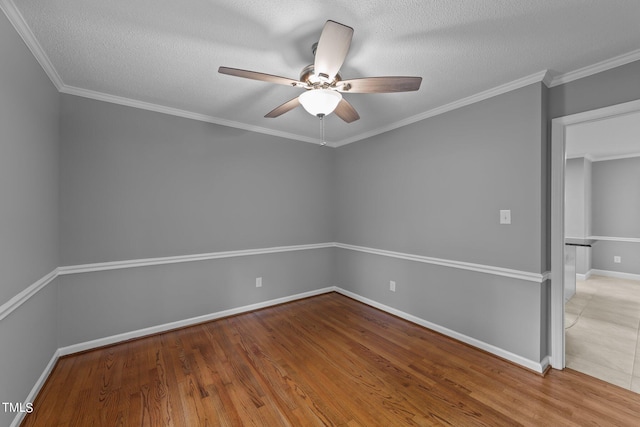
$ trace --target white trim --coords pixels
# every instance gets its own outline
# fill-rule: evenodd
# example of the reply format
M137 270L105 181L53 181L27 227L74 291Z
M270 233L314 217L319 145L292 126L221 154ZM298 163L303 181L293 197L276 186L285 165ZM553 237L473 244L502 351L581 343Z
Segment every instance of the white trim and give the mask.
M576 273L576 279L578 280L585 281L589 279L593 273L593 271L592 269L588 271L586 272L588 273L584 274Z
M604 241L626 242L631 243L640 243L640 238L630 238L622 237L600 236L590 236L589 239Z
M613 117L632 113L640 111L640 100L636 100L610 106L556 118L552 120L552 123L556 123L559 125L567 126L594 121L602 120Z
M0 321L6 317L16 309L57 277L58 273L57 269L55 269L16 295L8 301L0 306Z
M564 84L605 71L636 61L640 59L640 49L611 58L582 68L559 75L553 78L548 86L552 87Z
M550 365L556 369L564 369L565 363L564 306L564 253L565 249L564 238L564 192L565 170L565 127L555 118L552 122L551 167L551 297L550 315L551 319L551 332Z
M539 362L533 361L492 345L449 329L351 292L337 286L330 286L324 288L226 310L129 332L63 347L57 349L25 400L25 403L33 402L60 357L126 341L222 318L310 297L332 292L336 292L373 307L442 334L539 373L544 373L549 364L549 356L545 357ZM22 422L25 413L18 413L11 424L11 427L17 427Z
M70 86L62 85L59 90L64 93L137 108L153 111L226 126L296 140L317 144L323 144L320 139L275 130L188 111L104 93ZM502 94L539 82L548 82L548 71L544 70L516 80L430 110L370 131L364 132L349 138L326 144L334 148L367 138L435 116Z
M336 142L331 146L338 147L380 134L395 129L432 117L476 103L532 84L545 81L548 74L548 70L544 70L508 83L495 87L445 105L434 108L424 112L393 123L386 126L380 127Z
M323 141L319 139L230 120L208 115L100 92L71 86L64 84L45 52L33 34L20 13L12 2L7 0L0 0L0 4L8 18L12 23L58 90L63 93L136 108L182 117L284 138L321 145ZM377 129L359 134L353 137L325 144L330 147L337 147L382 133L477 102L541 81L548 85L550 81L548 71L544 70L533 74L479 93L424 112Z
M587 160L591 162L595 161L591 155L592 154L577 154L573 155L566 155L566 158L567 160L572 159L578 159L582 158Z
M595 157L589 160L593 161L591 162L596 162L614 160L618 160L632 158L640 157L640 153L630 153L628 154L622 154L609 156Z
M0 9L2 9L7 17L27 46L56 88L58 90L64 87L64 83L54 67L48 56L27 24L23 16L12 1L8 0L0 0Z
M333 242L315 244L298 245L251 249L155 258L128 260L67 266L60 266L0 306L0 320L3 319L25 302L32 296L60 275L75 274L140 267L178 263L259 255L336 247L340 248L394 258L431 264L472 271L539 283L543 283L550 278L550 272L535 273L492 266L430 257Z
M435 258L412 254L333 242L325 243L277 247L196 254L190 255L119 261L59 267L58 274L63 275L147 266L217 259L243 256L247 256L294 251L335 247L395 258L473 271L540 283L549 279L549 272L542 273L534 273L523 271L459 261Z
M28 287L0 306L0 321L6 317L60 275L83 273L119 269L167 264L217 259L268 254L313 249L330 248L335 246L334 242L300 245L229 251L179 256L120 261L69 266L58 267Z
M378 302L336 286L335 290L339 293L371 306L409 321L457 340L490 353L539 373L543 373L547 368L549 361L548 356L539 362L533 361L500 348L444 327Z
M60 356L60 351L58 348L54 353L52 357L46 366L44 370L32 388L24 402L25 403L33 403L37 395L49 376ZM22 413L18 412L14 418L14 419L10 425L10 427L18 427L21 423L26 413Z
M82 273L147 266L198 261L236 257L268 254L295 251L326 248L335 247L333 242L326 243L286 246L251 249L188 255L118 261L59 267L59 274L61 275Z
M541 373L545 371L548 365L548 357L539 362L535 362L500 348L449 329L359 295L336 286L330 286L321 289L244 306L174 322L111 336L60 348L57 353L62 356L93 349L121 342L189 326L230 316L248 312L284 303L319 295L332 292L337 292L361 302L414 323L478 348L532 370Z
M622 272L605 270L596 269L592 269L589 271L590 275L594 275L608 277L624 279L629 280L640 281L640 274L626 273Z
M513 278L537 283L541 283L549 279L549 273L547 272L541 274L499 267L471 263L459 261L429 257L424 256L359 246L340 243L335 243L335 247L356 251L400 259L425 263L489 274Z
M335 286L329 286L324 288L279 298L234 308L178 321L163 324L89 341L60 348L58 352L62 356L105 346L133 339L151 335L172 330L239 314L253 311L268 307L314 296L335 291Z
M564 307L564 210L565 146L566 126L593 121L640 111L640 99L607 107L552 119L551 148L551 263L551 355L550 361L551 366L557 369L563 369L565 362ZM640 51L635 51L633 55L640 55Z
M623 237L601 236L576 237L567 236L566 239L585 239L589 240L610 241L621 242L640 243L640 238Z
M52 82L60 92L74 95L143 109L217 124L294 140L302 141L321 145L323 141L319 139L239 122L179 109L76 87L65 85L49 58L14 3L9 0L0 0L0 7L3 11ZM548 87L553 87L633 62L640 59L640 49L607 60L556 76L553 79L547 69L516 80L410 117L391 124L338 141L327 143L328 147L337 147L373 136L468 105L538 82L542 82Z
M85 89L64 85L58 90L63 93L97 100L166 114L225 126L284 138L321 145L323 140L291 133L220 118L203 114L147 102Z

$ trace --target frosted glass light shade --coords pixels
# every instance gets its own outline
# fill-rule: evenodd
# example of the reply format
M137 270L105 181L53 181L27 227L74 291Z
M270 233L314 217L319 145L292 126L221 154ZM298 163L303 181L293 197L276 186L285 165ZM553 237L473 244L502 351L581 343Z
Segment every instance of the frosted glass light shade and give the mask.
M312 89L303 93L299 96L299 100L306 111L315 116L324 114L327 115L334 111L338 104L342 100L342 95L336 91L328 89Z

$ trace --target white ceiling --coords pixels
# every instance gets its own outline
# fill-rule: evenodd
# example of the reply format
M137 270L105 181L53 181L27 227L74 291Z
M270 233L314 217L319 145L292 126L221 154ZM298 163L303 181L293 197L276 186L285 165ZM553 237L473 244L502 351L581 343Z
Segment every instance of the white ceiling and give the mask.
M576 124L566 127L566 153L568 158L586 157L594 161L628 157L640 156L640 111L600 120Z
M297 79L302 68L313 61L311 45L317 41L325 21L331 19L355 28L351 48L341 72L343 78L395 75L423 76L419 92L388 94L345 94L362 118L348 125L333 115L327 117L327 139L338 145L359 139L540 79L546 74L551 85L640 58L640 0L401 0L299 1L215 0L55 0L0 0L1 6L61 92L96 98L311 142L319 142L319 120L299 108L273 120L262 117L270 110L301 93L299 89L217 74L219 65L247 69Z

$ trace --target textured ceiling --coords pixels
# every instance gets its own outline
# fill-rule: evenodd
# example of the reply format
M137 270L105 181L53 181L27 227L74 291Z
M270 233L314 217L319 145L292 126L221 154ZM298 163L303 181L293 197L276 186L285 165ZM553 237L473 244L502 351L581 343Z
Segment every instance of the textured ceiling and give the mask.
M212 0L55 0L0 0L1 5L60 91L154 109L312 142L319 140L319 120L299 108L273 120L263 117L268 111L302 92L298 89L217 74L219 65L258 71L297 79L302 68L313 61L311 45L317 41L325 21L331 19L355 28L351 48L341 71L343 78L395 75L423 76L420 91L394 94L345 94L362 118L348 125L333 115L327 117L327 140L341 144L406 123L451 104L548 69L551 81L620 55L640 59L640 1L636 0L401 0L300 1Z

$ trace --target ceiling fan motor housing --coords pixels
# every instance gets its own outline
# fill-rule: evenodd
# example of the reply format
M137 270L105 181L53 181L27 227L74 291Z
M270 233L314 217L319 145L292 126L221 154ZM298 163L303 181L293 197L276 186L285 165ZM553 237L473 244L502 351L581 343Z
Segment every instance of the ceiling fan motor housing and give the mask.
M317 74L315 72L314 64L310 64L303 68L300 74L300 81L308 84L310 88L327 88L334 87L337 82L341 81L341 77L339 72L332 81L329 81L329 76L321 73Z

